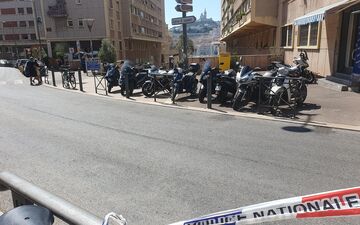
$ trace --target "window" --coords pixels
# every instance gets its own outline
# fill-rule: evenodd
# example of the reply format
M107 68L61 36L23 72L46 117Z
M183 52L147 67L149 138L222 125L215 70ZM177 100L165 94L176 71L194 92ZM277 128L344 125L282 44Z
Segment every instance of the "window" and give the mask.
M21 34L21 39L24 40L28 40L29 39L28 34Z
M31 7L27 7L29 8L26 8L27 14L33 14L33 11Z
M67 22L67 26L71 28L73 27L73 20L72 19L68 19Z
M30 34L30 39L32 40L36 40L36 34Z
M320 28L321 26L319 22L315 22L308 24L299 26L299 35L298 46L301 47L313 48L317 48L319 47L320 33Z
M291 25L286 26L282 27L281 34L281 47L292 47L293 45L293 26Z
M25 12L24 8L18 8L18 14L24 14Z
M29 25L29 27L34 27L34 21L28 21Z
M84 22L82 18L79 18L78 21L78 25L80 28L84 27Z
M19 23L19 27L27 27L27 25L26 21L20 21Z

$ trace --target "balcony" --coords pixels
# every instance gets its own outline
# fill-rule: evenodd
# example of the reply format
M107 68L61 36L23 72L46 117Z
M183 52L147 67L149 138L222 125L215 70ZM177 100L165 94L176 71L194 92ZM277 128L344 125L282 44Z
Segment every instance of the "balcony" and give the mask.
M66 8L66 4L65 0L56 0L56 4L53 6L49 6L48 12L47 13L50 17L61 18L66 17L68 16Z
M233 4L229 7L233 7L234 13L231 15L223 16L223 20L222 35L221 40L225 41L235 36L244 36L250 33L253 33L260 29L277 26L278 6L278 0L269 0L265 1L259 0L235 0ZM226 12L229 13L229 10Z

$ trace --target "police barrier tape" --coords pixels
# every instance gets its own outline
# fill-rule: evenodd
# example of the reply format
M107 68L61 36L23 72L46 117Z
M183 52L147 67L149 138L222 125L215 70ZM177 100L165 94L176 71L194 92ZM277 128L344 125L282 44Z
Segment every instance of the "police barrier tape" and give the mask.
M291 219L317 218L332 217L355 216L360 216L360 187L340 190L299 197L296 197L280 200L258 204L212 214L187 221L178 222L170 225L227 225L250 224L254 224L258 223L282 220Z

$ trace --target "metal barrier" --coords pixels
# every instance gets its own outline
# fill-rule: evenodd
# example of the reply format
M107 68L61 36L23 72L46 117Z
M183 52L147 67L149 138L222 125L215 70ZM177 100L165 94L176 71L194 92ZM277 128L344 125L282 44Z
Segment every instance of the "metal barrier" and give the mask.
M98 72L92 71L92 74L94 78L95 92L97 94L98 94L98 90L106 91L105 92L106 97L108 95L107 86L107 80L105 78L106 73L102 72Z
M103 221L98 217L83 209L77 206L36 186L21 178L11 173L7 172L0 172L0 191L5 191L10 190L12 193L14 207L18 206L23 205L35 204L46 208L53 212L56 217L69 224L74 225L101 225Z

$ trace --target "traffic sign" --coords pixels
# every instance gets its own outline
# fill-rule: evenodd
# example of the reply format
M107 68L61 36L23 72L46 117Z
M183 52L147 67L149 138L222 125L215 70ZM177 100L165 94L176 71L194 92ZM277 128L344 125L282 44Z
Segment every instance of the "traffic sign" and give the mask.
M172 25L176 25L187 24L194 23L196 21L196 17L194 16L187 16L189 17L185 17L173 18L172 21Z
M179 4L193 4L193 0L177 0L175 1Z
M193 6L191 5L178 5L175 7L176 11L181 12L192 12L193 10Z

